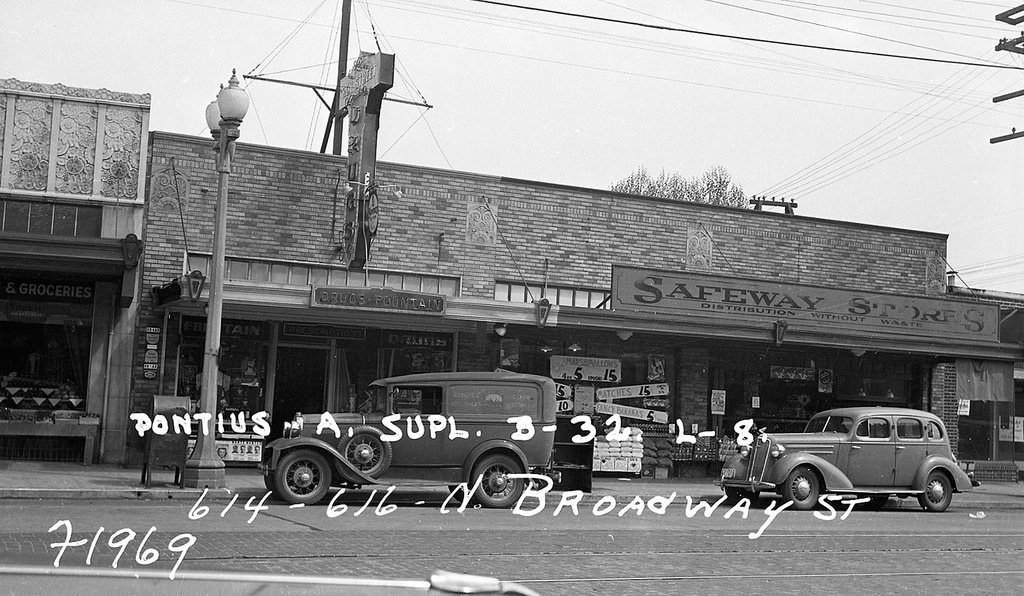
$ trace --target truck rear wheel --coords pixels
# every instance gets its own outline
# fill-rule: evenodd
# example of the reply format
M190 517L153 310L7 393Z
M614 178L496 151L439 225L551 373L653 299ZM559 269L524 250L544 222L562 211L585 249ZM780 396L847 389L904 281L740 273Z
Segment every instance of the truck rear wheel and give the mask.
M474 466L470 485L482 476L480 484L475 496L475 500L484 507L493 508L510 508L517 503L525 488L524 479L520 478L513 479L508 477L509 474L522 474L523 471L519 463L507 455L496 453L484 456Z

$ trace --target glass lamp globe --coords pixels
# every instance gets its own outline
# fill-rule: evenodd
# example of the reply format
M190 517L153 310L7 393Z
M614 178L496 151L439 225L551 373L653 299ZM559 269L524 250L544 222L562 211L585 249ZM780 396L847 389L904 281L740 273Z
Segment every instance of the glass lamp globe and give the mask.
M240 122L244 119L249 106L249 99L246 93L239 86L239 82L233 69L233 73L229 81L228 87L222 88L218 94L217 99L220 118L226 120Z

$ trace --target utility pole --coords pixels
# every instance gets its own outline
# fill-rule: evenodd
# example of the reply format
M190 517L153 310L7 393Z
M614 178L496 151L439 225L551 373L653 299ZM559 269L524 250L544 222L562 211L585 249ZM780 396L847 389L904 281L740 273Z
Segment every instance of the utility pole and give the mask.
M375 174L378 129L382 102L385 94L393 85L395 57L391 54L362 52L346 73L350 36L351 0L343 0L342 8L337 81L334 88L277 80L259 76L247 76L246 78L280 83L310 88L330 111L320 151L325 153L333 132L332 154L346 155L347 170L344 203L344 223L340 231L333 222L331 236L337 240L335 251L340 261L353 270L362 268L369 257L371 243L377 232L380 207L377 194L379 187ZM321 90L335 93L329 104L321 94ZM396 100L400 102L431 108L430 104ZM347 118L349 126L346 136L344 122Z
M1012 26L1016 26L1024 21L1024 5L1019 5L1014 8L998 14L994 19ZM1020 54L1024 54L1024 33L1022 36L1011 40L1001 39L996 49L1002 51L1009 51ZM1024 137L1024 132L1018 132L1013 128L1011 134L989 139L991 144L1014 139ZM994 103L1024 96L1024 89L992 98ZM1016 421L1015 400L1010 400L1010 419ZM998 447L998 438L993 431L992 442L993 454ZM1015 447L1011 452L1011 460L1015 460ZM994 417L997 412L993 412Z
M333 155L342 155L344 147L343 123L345 115L342 111L343 106L338 104L341 97L343 81L347 75L346 70L347 66L351 8L351 0L343 0L342 9L337 80L334 97L331 109L331 114L325 132L323 145L320 152L325 153L327 139L331 132L332 122L334 130Z
M779 207L783 207L786 215L794 215L798 205L792 198L787 202L784 198L781 200L777 200L773 196L770 200L765 196L759 196L753 195L749 203L754 206L753 210L762 211L764 206Z
M996 15L995 20L1014 26L1024 22L1024 5L1020 5ZM998 51L1008 51L1019 54L1024 54L1024 33L1022 36L1012 39L1002 38L994 48ZM1024 131L1019 132L1013 127L1010 134L990 138L990 144L992 144L1024 137ZM996 103L1024 96L1024 90L1017 91L994 97L992 101Z

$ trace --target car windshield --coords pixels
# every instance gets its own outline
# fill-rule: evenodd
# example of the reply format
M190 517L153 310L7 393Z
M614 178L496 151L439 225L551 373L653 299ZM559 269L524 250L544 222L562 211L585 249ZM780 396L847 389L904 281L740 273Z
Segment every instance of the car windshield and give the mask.
M386 387L376 385L372 385L359 394L357 402L356 412L363 414L386 413L387 401L387 391Z
M807 424L804 430L805 433L818 433L822 432L841 433L847 433L853 428L853 421L850 417L822 415L812 418Z

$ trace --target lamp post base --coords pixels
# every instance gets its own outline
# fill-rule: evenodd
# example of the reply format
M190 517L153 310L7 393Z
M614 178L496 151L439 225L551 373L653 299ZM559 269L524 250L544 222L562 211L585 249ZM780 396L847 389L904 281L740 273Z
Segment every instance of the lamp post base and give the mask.
M218 459L212 460L186 460L182 476L182 487L187 488L224 488L226 483L224 462Z

